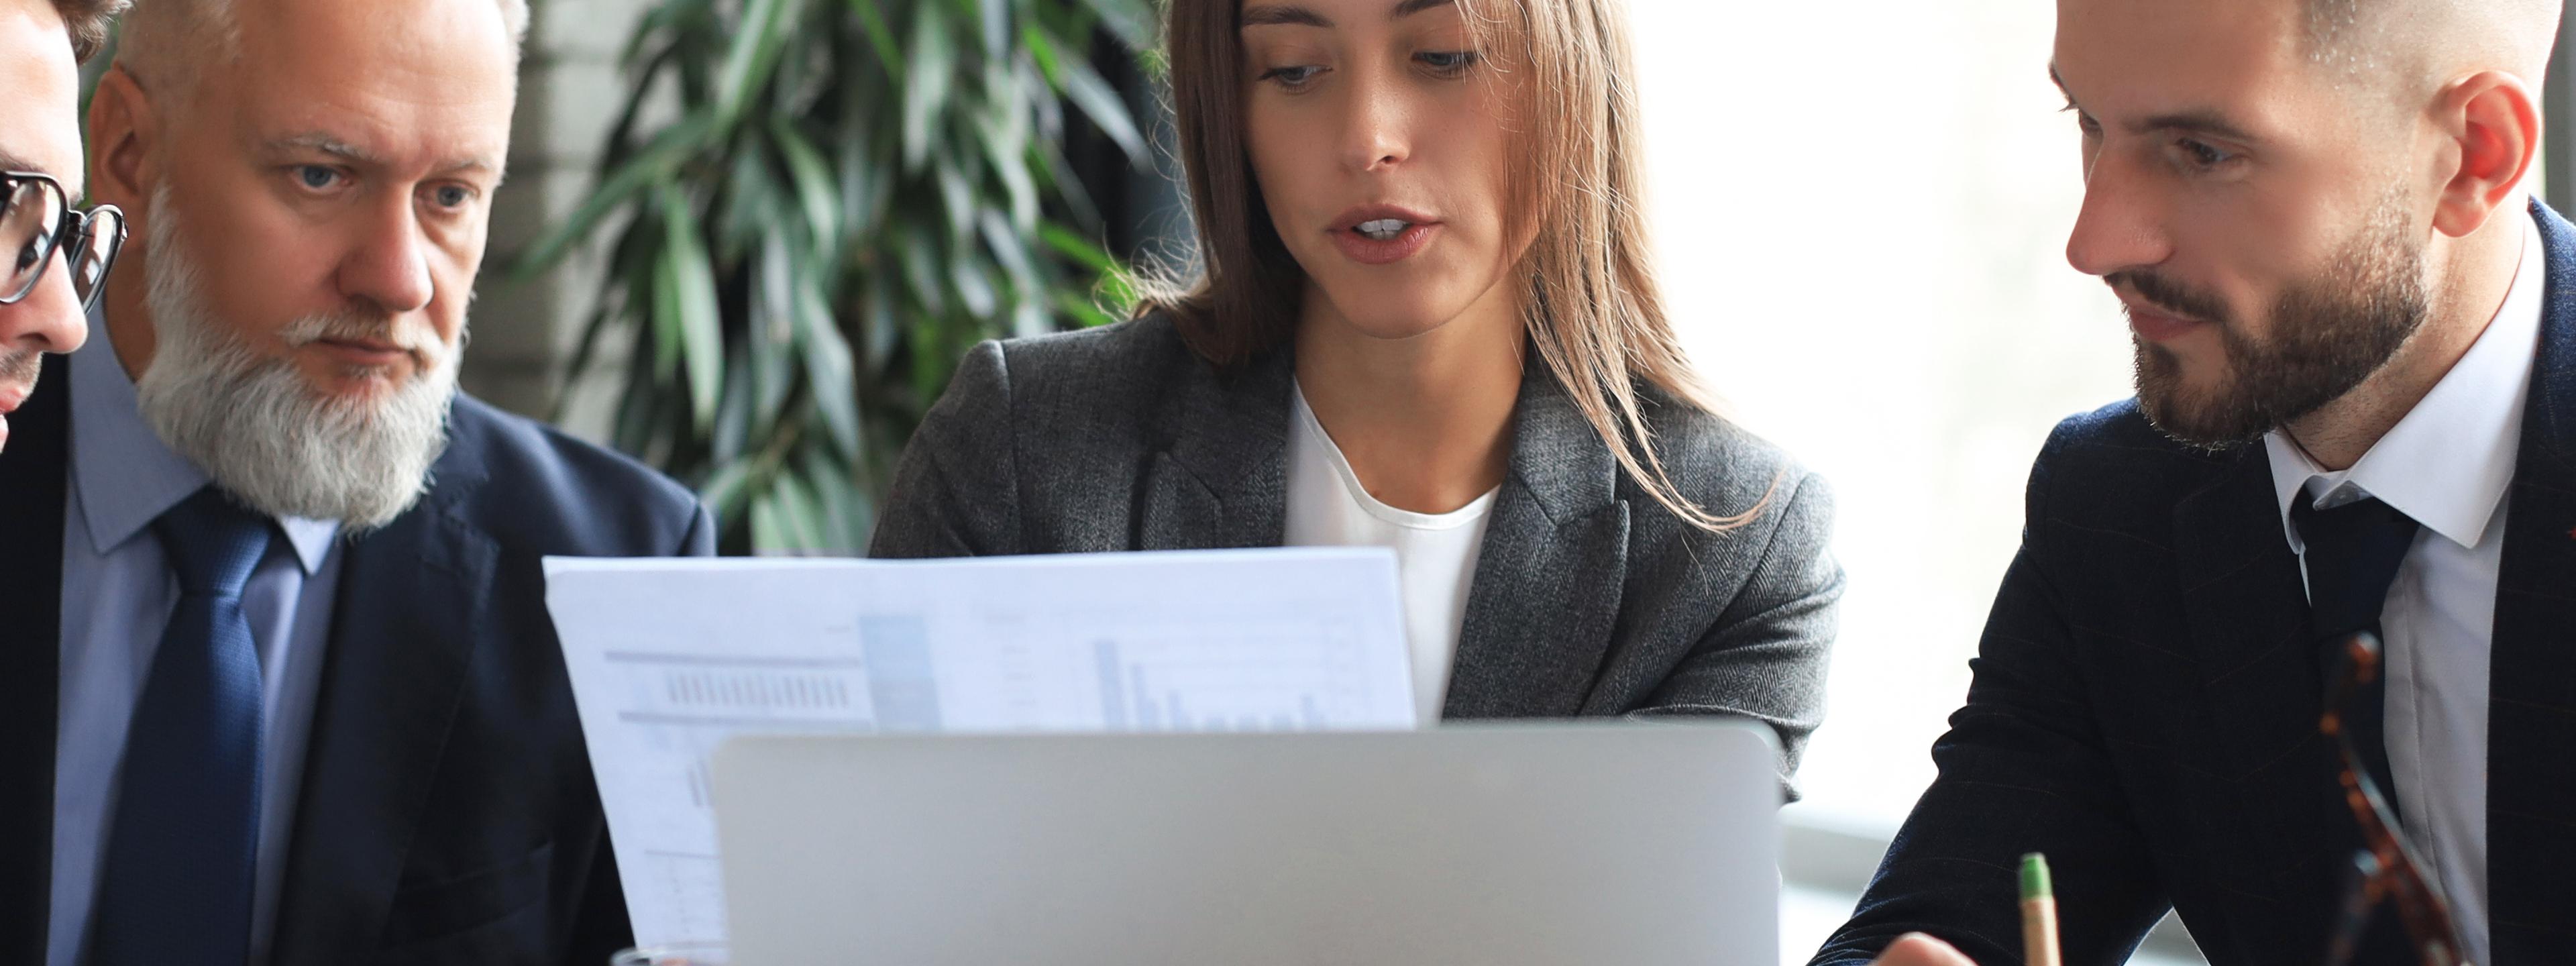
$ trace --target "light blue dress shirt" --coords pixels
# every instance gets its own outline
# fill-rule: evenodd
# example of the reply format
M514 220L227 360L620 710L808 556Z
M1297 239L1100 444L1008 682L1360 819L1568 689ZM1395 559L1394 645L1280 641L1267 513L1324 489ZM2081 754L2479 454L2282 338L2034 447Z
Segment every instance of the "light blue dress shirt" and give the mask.
M70 358L70 472L63 532L60 694L48 966L75 966L85 960L105 846L113 819L120 767L132 716L179 592L151 523L209 482L202 470L164 445L139 415L135 388L117 359L104 326L92 326L103 338ZM257 853L250 964L267 963L302 763L319 683L340 559L337 522L288 518L277 521L287 539L274 542L245 589L243 606L258 647L265 695L261 835Z

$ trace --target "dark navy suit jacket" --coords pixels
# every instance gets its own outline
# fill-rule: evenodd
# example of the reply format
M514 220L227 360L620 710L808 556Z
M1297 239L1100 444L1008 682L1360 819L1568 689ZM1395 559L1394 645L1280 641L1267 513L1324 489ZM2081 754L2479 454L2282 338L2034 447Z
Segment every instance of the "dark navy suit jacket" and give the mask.
M432 488L409 513L346 546L272 946L277 965L601 963L630 940L630 929L560 650L545 606L540 557L711 555L715 528L689 492L638 464L460 395L451 414L451 444L434 466ZM52 357L0 456L0 963L40 963L47 949L67 447L67 367Z
M2170 443L2128 402L2063 422L2045 445L2029 481L2025 540L2005 578L1984 635L1967 702L1932 751L1941 772L1901 831L1853 919L1820 951L1816 963L1861 964L1903 931L1929 931L1986 965L2021 962L2014 865L2022 852L2045 851L2053 868L2067 964L2121 962L2170 905L2214 964L2320 963L2357 832L2337 785L2337 758L2318 733L2324 669L2306 634L2302 571L2284 538L2266 455L2258 445L2215 455ZM2495 966L2576 963L2576 229L2537 205L2548 265L2543 328L2509 500L2492 650L2488 793L2490 910ZM2364 961L2394 962L2392 914L2383 910Z

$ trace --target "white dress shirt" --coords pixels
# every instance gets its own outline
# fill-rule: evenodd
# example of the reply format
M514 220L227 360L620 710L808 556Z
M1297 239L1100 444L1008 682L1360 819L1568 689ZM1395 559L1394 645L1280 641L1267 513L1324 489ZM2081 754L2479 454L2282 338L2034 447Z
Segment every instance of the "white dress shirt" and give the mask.
M2292 501L2303 494L2321 510L2374 496L2422 524L2391 585L2382 613L2385 671L2384 736L2404 834L2434 868L2472 962L2489 962L2486 816L2489 672L2508 487L2515 469L2521 426L2541 328L2546 271L2537 223L2526 220L2521 259L2514 282L2494 318L2468 352L2405 417L2345 472L2324 471L2278 430L2264 438L2287 538L2304 563L2305 546L2289 518Z
M1285 546L1382 546L1395 550L1412 667L1418 721L1428 726L1440 718L1484 531L1499 489L1489 491L1455 511L1439 514L1416 513L1389 506L1369 494L1308 406L1301 389L1296 389L1287 453Z
M105 337L69 358L70 463L62 539L61 650L48 966L74 966L84 960L131 719L180 592L151 523L209 482L201 470L163 444L138 413L136 390ZM241 601L260 659L264 700L262 801L255 873L249 964L267 963L308 731L315 703L340 558L336 522L288 518L247 584Z

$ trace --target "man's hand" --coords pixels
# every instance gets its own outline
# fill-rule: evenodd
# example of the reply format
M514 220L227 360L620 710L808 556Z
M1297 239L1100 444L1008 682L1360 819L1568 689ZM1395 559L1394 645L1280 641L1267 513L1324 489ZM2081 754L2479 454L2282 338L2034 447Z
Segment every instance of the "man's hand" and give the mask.
M1909 933L1900 937L1890 945L1872 962L1872 966L1977 966L1972 960L1943 941L1921 933Z

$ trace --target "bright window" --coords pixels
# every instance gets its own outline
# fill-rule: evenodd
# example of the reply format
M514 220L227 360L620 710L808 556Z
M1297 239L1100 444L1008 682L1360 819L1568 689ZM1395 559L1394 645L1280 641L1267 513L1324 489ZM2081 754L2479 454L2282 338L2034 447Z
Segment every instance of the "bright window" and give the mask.
M1801 767L1804 801L1790 808L1782 960L1800 964L1847 914L1878 853L1934 775L1928 749L1964 696L1980 632L1999 580L2019 541L2027 469L2054 423L2129 395L2130 339L2114 298L2062 258L2082 194L2076 127L2047 76L2054 9L2020 0L1868 0L1831 4L1715 4L1632 1L1659 259L1671 309L1698 366L1744 425L1785 446L1831 482L1838 500L1835 549L1850 578L1828 690L1828 714ZM2193 962L2187 943L2159 936L2137 962Z
M1660 260L1676 318L1698 365L1742 421L1825 474L1838 496L1836 551L1851 577L1829 689L1829 714L1801 769L1805 797L1791 819L1883 835L1894 830L1934 774L1927 751L1965 695L1969 660L2001 575L2019 540L2027 468L2057 420L2129 396L2129 334L2108 289L2067 265L2062 250L2082 198L2076 126L2047 77L2054 10L2029 2L1867 0L1836 4L1633 3Z

